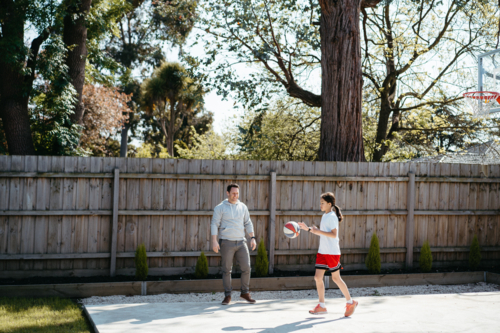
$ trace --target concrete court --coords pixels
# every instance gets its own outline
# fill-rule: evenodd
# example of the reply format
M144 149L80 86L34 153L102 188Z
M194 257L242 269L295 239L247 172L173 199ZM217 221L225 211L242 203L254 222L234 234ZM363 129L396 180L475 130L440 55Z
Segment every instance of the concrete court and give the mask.
M335 299L327 300L328 315L310 316L307 311L316 305L317 301L312 299L302 300L272 300L260 301L254 305L243 303L238 301L228 306L223 306L218 303L148 303L86 306L97 328L99 333L142 332L153 333L160 332L179 333L204 332L282 333L289 332L353 332L357 333L374 332L399 332L403 333L424 332L448 332L487 333L500 332L500 291L487 293L431 295L363 297L357 298L359 305L354 315L350 318L343 317L344 299Z

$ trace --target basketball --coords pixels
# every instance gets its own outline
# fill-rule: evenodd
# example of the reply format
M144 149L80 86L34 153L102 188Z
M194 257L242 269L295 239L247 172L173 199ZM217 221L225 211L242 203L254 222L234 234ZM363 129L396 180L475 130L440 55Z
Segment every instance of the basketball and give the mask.
M296 238L300 233L300 228L297 222L291 221L287 223L286 223L283 229L284 234L289 238Z

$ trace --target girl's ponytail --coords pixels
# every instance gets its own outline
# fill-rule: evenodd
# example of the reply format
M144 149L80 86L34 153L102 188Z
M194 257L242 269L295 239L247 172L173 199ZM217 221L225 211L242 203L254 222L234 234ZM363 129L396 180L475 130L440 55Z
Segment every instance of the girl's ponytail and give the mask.
M343 216L340 209L335 203L335 197L333 193L332 192L328 192L321 195L321 199L322 199L328 203L330 203L335 210L337 216L339 221L339 223L343 220Z
M334 207L334 208L336 212L337 218L338 216L339 223L342 222L343 218L343 216L340 209L336 204Z

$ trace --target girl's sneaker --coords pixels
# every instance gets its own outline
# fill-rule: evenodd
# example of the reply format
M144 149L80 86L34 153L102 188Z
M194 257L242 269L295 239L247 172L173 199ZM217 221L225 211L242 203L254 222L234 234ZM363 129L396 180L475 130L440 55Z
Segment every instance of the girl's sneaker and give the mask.
M346 306L345 317L347 317L351 316L354 312L358 304L358 302L353 300L353 303L351 304L347 303Z
M318 304L313 310L309 310L310 315L311 314L316 314L314 315L321 314L325 314L327 313L327 309L322 307Z

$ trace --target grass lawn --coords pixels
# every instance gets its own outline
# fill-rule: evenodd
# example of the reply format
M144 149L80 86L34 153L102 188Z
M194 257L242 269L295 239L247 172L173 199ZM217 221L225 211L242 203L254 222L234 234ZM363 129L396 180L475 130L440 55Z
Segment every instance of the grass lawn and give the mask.
M82 310L75 302L69 299L55 298L12 298L0 297L0 331L3 333L25 332L36 333L57 333L61 332L82 333L91 333L93 331L83 315Z

